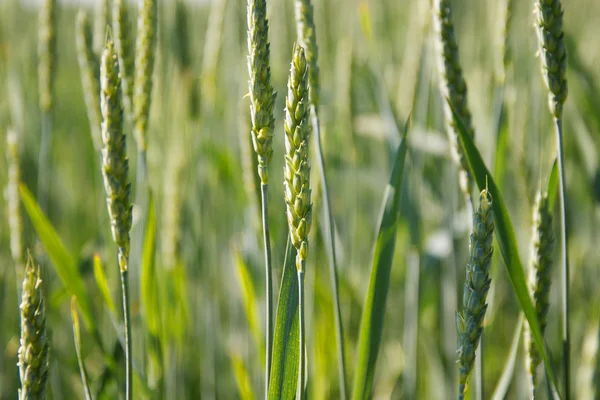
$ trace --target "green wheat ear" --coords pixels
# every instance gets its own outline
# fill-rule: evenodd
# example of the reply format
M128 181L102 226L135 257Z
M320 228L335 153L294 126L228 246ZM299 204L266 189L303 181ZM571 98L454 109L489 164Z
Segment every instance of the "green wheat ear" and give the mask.
M129 19L129 12L126 0L114 0L112 13L113 21L112 25L115 45L119 59L119 63L121 68L121 79L123 94L124 107L128 115L128 119L130 122L133 108L135 59L135 45L132 28Z
M311 0L295 0L295 13L297 33L301 46L305 49L306 60L308 64L309 99L311 104L317 109L320 102L320 84L318 60L318 47L316 37L316 30L314 20L314 9Z
M563 9L560 0L537 0L535 5L536 21L535 25L539 43L541 64L544 81L549 91L549 104L550 110L555 118L560 119L562 115L563 106L568 94L568 90L566 76L566 50L564 42L563 21Z
M290 70L285 110L285 147L286 151L284 173L284 189L288 224L293 245L297 250L297 268L301 270L302 261L306 260L308 253L308 235L310 231L312 222L312 205L311 201L309 153L309 140L311 132L311 126L309 122L308 77L308 65L304 53L304 49L300 46L296 46Z
M529 283L530 294L533 296L534 304L543 336L547 323L547 316L549 305L549 298L551 282L551 268L553 261L553 253L555 240L552 228L552 217L549 205L548 195L538 192L534 209L533 235L532 240ZM524 334L527 354L526 362L530 380L530 389L533 398L537 382L536 375L536 368L541 363L541 359L527 323L526 322Z
M480 195L480 204L473 216L473 229L470 238L470 257L467 265L463 296L463 309L456 314L458 337L459 392L459 399L463 399L469 375L474 365L476 348L477 349L483 328L483 323L487 307L486 300L491 281L489 274L493 250L492 243L494 227L493 221L492 200L490 193L485 188Z
M459 51L454 29L451 4L449 0L434 0L434 26L437 40L438 60L440 75L440 89L443 97L447 99L444 103L444 108L447 134L450 142L453 156L459 167L459 185L466 198L470 198L472 183L472 178L469 171L469 165L459 143L459 129L454 118L453 109L464 125L468 133L473 137L474 131L472 124L472 117L468 107L467 85L464 79L459 57Z
M45 303L42 291L42 284L39 266L35 266L33 258L29 255L25 271L25 276L23 282L21 308L21 330L20 347L18 351L18 364L20 373L21 387L19 394L20 400L31 399L45 399L49 365L49 342L46 330L46 316Z
M76 25L76 47L86 107L91 130L92 140L96 149L100 150L102 144L101 135L101 126L100 103L99 96L100 92L99 73L99 62L97 57L93 50L93 42L92 27L86 11L80 10L77 16Z
M126 146L126 136L123 129L123 111L121 85L118 61L113 42L109 40L102 56L101 65L101 89L102 135L103 146L102 155L102 169L107 197L107 202L113 238L118 247L119 253L119 262L121 269L127 269L127 263L130 247L130 238L129 234L132 223L132 207L130 199L131 187L128 176L129 168Z
M153 75L156 52L157 34L157 0L142 0L141 7L138 18L138 32L136 45L135 60L134 94L133 101L135 136L138 147L144 153L147 148L147 136L149 113L150 109L153 84L152 75Z
M258 157L258 172L262 183L267 185L269 180L268 169L273 154L272 145L274 133L274 120L273 111L276 94L271 83L270 56L270 45L268 39L268 21L266 17L266 0L248 0L248 63L249 79L248 84L251 104L250 108L252 125L251 131L253 147Z
M56 66L56 58L57 4L57 0L45 0L39 12L39 27L38 50L38 70L40 105L41 111L48 112L52 109L53 103L53 89L54 77Z

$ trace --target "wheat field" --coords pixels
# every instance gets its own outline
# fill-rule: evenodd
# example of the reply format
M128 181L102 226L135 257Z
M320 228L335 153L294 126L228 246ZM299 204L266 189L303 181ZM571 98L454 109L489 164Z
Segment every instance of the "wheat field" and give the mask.
M41 1L1 0L0 5L0 293L0 399L582 399L600 399L600 97L599 45L600 3L590 0L215 0L147 0Z

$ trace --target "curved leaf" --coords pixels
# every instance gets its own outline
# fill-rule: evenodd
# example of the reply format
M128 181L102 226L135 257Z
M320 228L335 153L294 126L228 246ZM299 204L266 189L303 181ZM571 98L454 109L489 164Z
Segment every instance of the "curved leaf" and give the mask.
M370 394L373 382L373 378L384 325L384 319L389 281L395 247L397 229L399 220L400 198L407 147L406 140L408 123L405 128L404 135L397 149L391 176L385 192L380 219L380 226L376 242L368 290L365 301L359 335L356 373L352 398L357 400L370 398Z
M496 236L504 262L510 277L515 293L532 332L538 351L542 357L546 369L554 387L558 388L556 378L551 368L547 352L544 346L544 342L536 312L528 290L523 266L519 254L515 232L507 209L502 196L494 180L475 145L473 139L466 131L461 119L453 110L455 122L459 128L460 144L464 152L473 176L480 190L487 187L492 196Z
M298 284L295 263L296 251L288 238L277 310L273 344L273 354L269 386L268 399L278 400L282 399L289 400L295 399L298 384L299 348Z

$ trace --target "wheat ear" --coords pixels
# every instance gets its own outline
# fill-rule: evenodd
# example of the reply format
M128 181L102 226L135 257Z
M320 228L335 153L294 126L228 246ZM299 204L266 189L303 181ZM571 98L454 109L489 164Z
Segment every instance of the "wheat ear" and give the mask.
M463 74L460 62L458 45L456 40L452 15L452 8L449 0L434 0L434 25L438 55L438 63L440 75L440 89L443 97L447 99L444 103L444 108L447 134L450 142L453 156L459 167L459 187L469 202L472 185L472 179L467 161L459 143L459 131L453 113L453 109L463 123L469 135L474 136L474 130L472 124L472 117L468 107L467 86Z
M157 36L157 0L142 0L141 7L138 18L137 37L135 56L134 94L133 101L134 116L135 136L140 153L145 154L147 147L147 137L148 123L153 83L152 77L154 68L156 52Z
M551 280L550 270L553 260L554 238L552 227L552 218L547 195L538 191L533 214L533 231L531 253L529 283L530 294L532 295L541 331L543 336L547 323L547 318ZM540 364L541 359L527 323L525 323L524 340L527 355L526 360L530 383L531 398L535 398L535 388L537 383L536 374L536 368Z
M7 207L8 223L10 235L10 249L13 260L15 264L16 277L18 282L22 282L25 263L22 242L23 227L20 206L19 184L21 179L20 161L18 143L18 136L15 130L9 129L6 134L6 153L8 165L8 180L5 195Z
M20 307L21 313L21 330L20 347L18 351L18 364L20 373L21 387L18 395L21 400L45 399L49 365L49 342L46 330L46 316L45 303L42 291L42 284L39 266L35 266L33 258L29 255L25 271L22 290L22 299Z
M135 45L133 33L129 18L129 12L126 0L114 0L113 4L112 15L113 20L112 22L114 41L119 59L119 64L121 68L121 80L123 95L124 108L127 115L128 121L132 121L132 108L134 92L135 50Z
M100 150L102 145L101 130L100 99L99 98L100 91L99 74L99 61L93 50L93 42L92 27L86 12L82 10L77 14L76 27L76 46L83 90L91 132L93 144L96 149Z
M96 0L96 10L95 14L94 27L93 48L95 52L98 56L101 56L105 45L106 37L107 30L110 25L111 17L111 0Z
M470 257L467 265L463 296L463 309L457 313L456 318L457 324L458 340L459 388L458 400L463 400L469 375L474 365L475 355L483 328L483 323L487 307L486 299L491 283L489 272L493 251L492 242L494 227L493 221L492 200L490 193L486 190L481 191L479 207L473 214L473 226L470 238Z
M109 40L103 53L101 61L101 90L102 132L103 147L102 154L102 169L107 197L107 203L111 226L112 236L118 248L118 259L121 277L125 326L126 358L126 400L132 400L132 370L131 329L129 303L128 272L128 260L130 248L130 233L132 222L132 207L130 199L131 187L128 176L129 168L126 149L126 136L123 129L123 110L121 86L118 61L113 42Z

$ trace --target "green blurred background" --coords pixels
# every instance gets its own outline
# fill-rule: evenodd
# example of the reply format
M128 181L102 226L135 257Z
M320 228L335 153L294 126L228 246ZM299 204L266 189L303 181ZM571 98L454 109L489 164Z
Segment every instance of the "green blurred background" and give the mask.
M468 255L468 215L457 187L457 174L444 131L429 0L314 0L321 69L323 137L336 229L341 299L349 382L353 373L360 317L367 286L380 205L402 127L412 111L400 228L390 283L383 341L375 375L374 398L452 399L456 389L456 307L462 287ZM151 389L162 379L161 391L143 396L174 399L225 399L261 397L263 383L264 279L255 163L250 141L245 0L218 0L184 3L185 12L176 13L177 1L159 1L159 40L149 132L148 174L157 212L157 288L163 300L160 355L145 329L141 298L139 259L132 261L134 356ZM454 0L455 24L479 148L501 188L515 227L523 261L528 261L534 192L547 181L556 147L536 50L531 1L514 2L506 58L504 54L505 0ZM571 270L572 377L575 399L591 399L598 343L600 264L600 146L600 45L600 2L590 0L564 1L569 89L564 118ZM91 258L97 252L101 256L115 302L119 303L119 278L99 170L100 160L92 145L75 49L75 15L80 7L95 8L75 2L59 2L58 54L48 216L71 253L77 257L107 348L116 340L114 325L95 284ZM37 7L14 0L0 1L0 154L6 154L4 134L11 127L18 133L23 181L35 194L41 123L37 85ZM320 228L316 222L307 270L307 329L310 394L313 399L338 398L338 387L332 302L328 266ZM283 198L283 111L286 79L296 35L292 0L269 0L272 77L277 93L274 159L271 167L270 214L276 289L280 281L287 231ZM26 246L33 250L44 269L51 343L50 397L56 399L83 398L73 341L68 298L23 210ZM520 309L498 251L492 266L493 281L484 333L485 398L490 398L505 366ZM16 356L20 327L14 268L10 254L6 207L0 209L0 399L16 399L19 382ZM546 338L560 374L560 287L553 285ZM94 388L98 386L104 367L100 351L84 330L84 356ZM507 398L525 398L527 391L522 349ZM132 180L135 175L136 155L132 135L128 135ZM118 386L112 379L100 398L117 398ZM0 187L6 187L7 169L4 157L0 162ZM552 280L559 282L559 267L555 262ZM138 380L135 387L140 398L144 392Z

